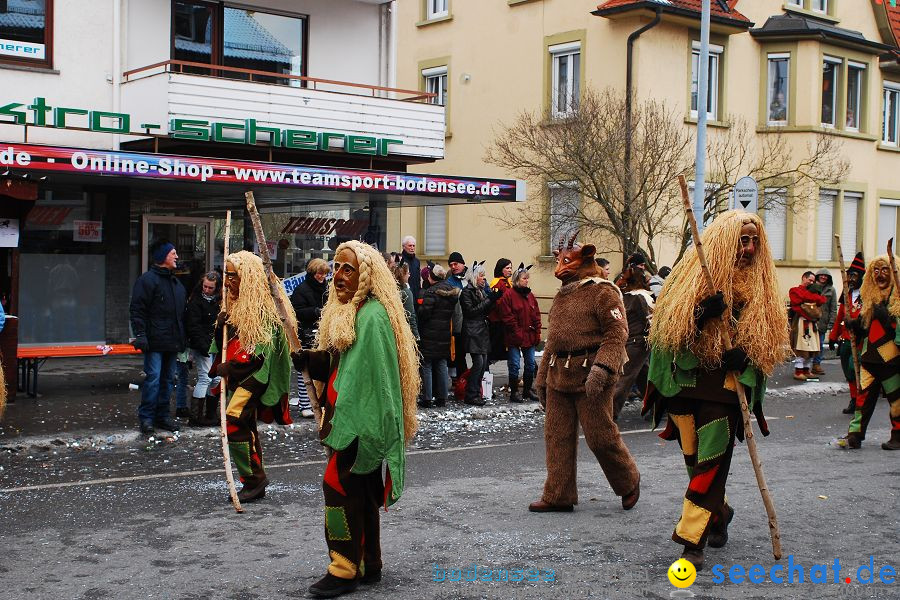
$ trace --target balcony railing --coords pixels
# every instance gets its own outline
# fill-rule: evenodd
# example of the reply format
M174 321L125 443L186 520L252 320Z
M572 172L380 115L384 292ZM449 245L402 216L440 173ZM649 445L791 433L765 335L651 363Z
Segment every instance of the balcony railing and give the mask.
M242 80L251 82L270 83L294 87L291 82L299 82L302 89L320 89L320 86L328 86L328 91L358 95L370 95L378 98L378 92L396 94L395 99L412 102L429 102L437 94L415 90L410 90L288 74L186 61L168 60L123 72L123 77L126 82L163 72Z

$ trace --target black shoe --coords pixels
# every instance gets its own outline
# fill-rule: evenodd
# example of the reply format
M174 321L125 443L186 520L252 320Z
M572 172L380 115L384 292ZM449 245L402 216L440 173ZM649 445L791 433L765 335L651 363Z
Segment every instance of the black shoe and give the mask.
M369 585L373 584L378 583L382 580L382 569L366 568L365 573L359 580L360 583L364 585Z
M702 570L704 561L703 549L693 549L685 548L681 557L682 558L690 562L698 572Z
M142 434L151 435L155 433L155 429L152 421L141 421L140 426L140 431Z
M421 408L431 408L433 405L431 401L432 400L427 400L421 399L423 400L419 400L418 405Z
M191 412L189 408L186 407L176 408L176 418L182 418L187 419L191 418Z
M434 403L435 407L445 407L446 405L446 399L444 398L435 398Z
M237 493L238 500L242 503L250 503L265 497L265 489L268 484L268 479L264 478L257 486L249 489L246 485Z
M854 414L855 412L855 406L853 402L851 402L851 404L847 407L843 409L842 408L842 413L845 414Z
M327 573L324 577L309 587L308 591L312 596L320 598L330 598L335 597L352 592L358 587L359 582L356 578L352 580L335 577L331 573Z
M486 401L478 396L474 398L467 398L464 400L464 404L478 406L486 406Z
M157 428L168 431L172 432L176 432L180 429L178 425L174 420L169 417L164 418L156 420L154 424Z
M727 518L724 522L720 521L712 525L707 540L708 545L713 548L720 548L725 546L728 540L728 526L732 520L734 515L734 510L732 507L725 505L729 512Z

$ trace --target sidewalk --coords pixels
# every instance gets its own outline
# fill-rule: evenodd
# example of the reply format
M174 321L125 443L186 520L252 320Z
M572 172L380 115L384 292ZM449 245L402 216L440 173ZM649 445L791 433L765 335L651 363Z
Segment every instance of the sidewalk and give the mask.
M136 411L140 400L140 390L129 390L129 383L140 384L143 379L141 357L108 357L101 361L82 359L60 359L48 361L41 370L40 393L39 398L30 398L20 393L7 407L5 417L0 423L0 447L20 447L24 445L70 443L74 440L96 438L111 442L125 441L140 436ZM811 394L843 395L846 389L838 361L831 359L824 363L827 374L818 382L801 383L791 379L792 367L787 363L778 368L769 382L770 398L783 395L782 389L791 386L791 391L807 390ZM494 378L494 397L485 408L490 411L508 407L507 396L508 374L505 362L496 362L491 368ZM640 403L630 403L623 409L623 418L639 418ZM189 428L185 426L179 435L208 434L209 428ZM295 406L291 408L295 423L304 422ZM427 413L443 409L427 409ZM174 416L174 397L171 410ZM191 372L192 381L196 372Z

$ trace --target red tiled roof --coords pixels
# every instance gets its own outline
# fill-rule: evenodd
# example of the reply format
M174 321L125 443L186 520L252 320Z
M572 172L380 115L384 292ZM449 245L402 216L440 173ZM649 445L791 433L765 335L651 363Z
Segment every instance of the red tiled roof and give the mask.
M894 45L900 46L900 5L896 6L892 6L885 1L885 6L887 13L889 22L894 38Z
M663 8L668 7L695 12L699 15L701 11L702 4L701 0L608 0L598 6L598 10L604 10L616 8L620 8L624 9L629 6L640 7L644 7L653 4L660 4ZM729 19L736 21L743 21L749 23L749 19L734 9L739 0L727 0L730 11L726 12L722 8L717 0L711 0L711 18Z

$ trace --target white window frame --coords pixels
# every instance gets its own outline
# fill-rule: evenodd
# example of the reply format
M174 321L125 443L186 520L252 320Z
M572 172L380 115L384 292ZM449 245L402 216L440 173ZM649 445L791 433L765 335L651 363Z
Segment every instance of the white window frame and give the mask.
M822 104L820 107L820 112L824 105L824 76L825 78L824 69L825 64L829 64L834 66L832 87L831 94L831 123L823 119L821 123L823 127L834 128L837 122L838 97L837 93L841 78L841 68L843 64L843 60L839 58L829 56L825 56L823 60L823 68L822 75L823 79L822 100Z
M790 98L791 58L790 53L772 53L767 55L767 72L765 98L766 121L769 125L782 126L788 124L790 112ZM770 112L772 100L774 99L770 98L773 82L772 75L772 65L774 61L785 61L787 69L785 79L786 79L785 92L785 108L784 106L785 118L782 120L772 120Z
M575 113L579 104L581 60L581 41L576 41L550 46L548 49L551 55L551 114L553 118L565 118ZM558 109L560 102L559 96L560 86L560 65L562 57L567 57L566 66L566 89L567 101L563 110Z
M561 234L567 238L578 228L578 224L572 222L566 223L567 217L565 214L554 214L554 191L573 194L575 203L572 207L572 212L570 219L575 217L580 212L583 201L582 195L575 182L562 182L556 181L547 183L548 191L548 239L551 252L555 249Z
M429 103L446 106L448 93L448 66L445 65L421 70L421 73L424 80L424 88L427 93L436 93L436 96L429 99Z
M710 78L708 83L709 103L713 110L707 110L707 119L717 120L720 89L722 58L724 47L714 44L709 44L709 61ZM692 40L691 73L691 96L690 100L693 106L694 98L694 90L695 80L697 83L697 106L699 106L699 64L700 42ZM698 112L697 108L692 107L690 113L692 118L698 118Z
M832 261L834 257L834 243L835 215L838 202L838 190L830 189L820 189L816 210L816 261Z
M431 20L449 16L449 6L450 0L426 0L426 20Z
M852 61L848 61L847 67L846 102L845 107L849 115L850 107L850 100L851 88L850 79L855 70L858 77L856 89L856 111L855 118L856 126L847 125L845 115L845 129L851 131L859 131L862 129L861 125L863 114L862 100L863 98L862 89L865 84L866 66L865 64Z
M810 11L817 12L824 14L828 14L828 0L809 0ZM817 4L821 7L817 8Z
M883 83L882 136L882 143L891 146L896 146L900 145L900 84L886 81ZM889 114L891 103L890 101L892 94L895 98L893 115ZM891 117L893 117L894 125L891 132L889 129Z
M897 224L898 216L897 212L900 212L900 200L884 198L879 199L876 236L877 243L876 250L876 254L881 254L881 249L885 248L887 239L894 237L896 241L900 236L900 228ZM894 223L891 231L886 231L884 227L890 227L890 222L881 218L881 211L882 207L890 207L894 208ZM883 230L888 235L882 236Z
M796 6L802 8L803 6L803 0L787 0L787 4L790 5Z
M864 200L864 194L860 192L850 191L846 191L842 193L841 206L841 222L840 226L841 232L842 248L845 261L851 261L855 255L858 241L859 229L859 219ZM852 223L850 218L852 214Z
M447 236L448 207L445 205L426 205L423 209L423 238L422 251L425 256L447 256ZM440 236L436 236L429 235L430 230L433 233L440 232Z

